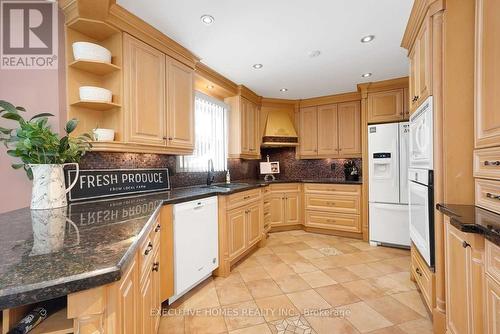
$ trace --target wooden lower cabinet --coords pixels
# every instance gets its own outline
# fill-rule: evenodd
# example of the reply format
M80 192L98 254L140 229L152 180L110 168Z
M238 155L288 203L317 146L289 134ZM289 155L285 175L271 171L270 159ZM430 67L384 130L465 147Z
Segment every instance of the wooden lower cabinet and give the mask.
M300 184L295 183L293 184L274 184L270 185L271 190L270 199L270 223L272 227L295 225L302 223L301 186Z
M418 251L415 245L411 244L411 262L410 267L411 277L415 280L424 300L427 307L430 312L435 306L435 276L423 258Z
M245 250L246 244L246 221L247 217L246 209L242 207L242 208L233 209L227 213L228 239L228 250L229 258L233 259L239 255Z
M362 232L361 225L361 185L331 184L304 184L304 197L305 213L304 226L312 228L317 228L331 231L355 233L357 234Z
M447 332L451 334L468 334L483 333L483 295L484 273L484 239L482 235L461 232L450 224L449 218L445 218L445 264L446 300L446 318Z
M88 334L99 332L109 334L131 334L154 333L158 331L160 321L161 303L173 295L173 289L169 286L169 282L173 282L173 264L172 259L164 259L163 250L171 248L173 244L173 233L164 234L171 231L172 206L164 206L160 213L160 218L156 220L149 230L145 234L139 245L148 244L151 239L153 246L144 248L139 247L126 269L120 281L110 284L68 295L68 318L74 321L75 333ZM171 250L165 253L171 257Z
M216 270L215 275L225 277L229 275L232 265L257 244L262 240L264 232L264 210L263 199L261 189L256 189L225 196L219 196L218 200L219 220L219 268Z
M486 333L491 334L495 334L500 333L500 283L491 277L492 276L487 275L485 283L486 313Z

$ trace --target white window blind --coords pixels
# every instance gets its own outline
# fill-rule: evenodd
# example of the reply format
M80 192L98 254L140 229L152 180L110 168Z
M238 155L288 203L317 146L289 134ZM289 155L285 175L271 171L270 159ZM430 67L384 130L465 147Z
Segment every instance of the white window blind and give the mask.
M227 128L228 106L224 103L202 93L196 91L195 98L195 148L192 156L181 156L177 158L178 166L178 170L182 172L201 172L208 171L208 161L212 158L215 171L223 171L227 169L227 160L228 156L227 151Z

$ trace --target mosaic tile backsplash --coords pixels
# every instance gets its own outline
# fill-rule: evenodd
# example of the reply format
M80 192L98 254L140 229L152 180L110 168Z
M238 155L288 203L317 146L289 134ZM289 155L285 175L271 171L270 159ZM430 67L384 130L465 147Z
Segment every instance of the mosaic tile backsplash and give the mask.
M207 172L176 172L176 156L172 155L129 153L116 153L88 152L80 163L80 168L87 169L130 168L168 168L170 172L170 181L173 188L204 184L207 176ZM276 175L277 179L286 180L329 178L344 179L343 159L328 159L296 160L294 148L273 148L262 150L263 162L266 158L266 154L270 156L270 161L280 161L280 174ZM232 180L264 178L259 172L259 161L236 159L228 159L228 166ZM225 172L215 172L215 182L225 182ZM361 170L361 159L353 159L360 170Z

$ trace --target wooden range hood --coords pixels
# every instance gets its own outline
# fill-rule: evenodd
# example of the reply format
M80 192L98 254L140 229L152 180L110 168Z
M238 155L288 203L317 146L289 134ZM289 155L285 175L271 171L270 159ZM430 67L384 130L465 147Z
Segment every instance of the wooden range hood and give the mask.
M291 147L298 146L298 136L293 124L290 118L286 113L273 110L269 112L266 123L262 142L261 147Z

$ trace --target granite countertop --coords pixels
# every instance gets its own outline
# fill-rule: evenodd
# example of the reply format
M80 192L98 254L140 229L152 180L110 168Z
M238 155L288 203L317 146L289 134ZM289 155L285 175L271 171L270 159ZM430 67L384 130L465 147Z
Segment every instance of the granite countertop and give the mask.
M0 272L0 310L50 299L117 281L128 264L136 250L140 239L153 222L153 218L162 205L178 203L218 195L226 195L266 186L270 184L260 180L238 180L229 188L224 188L224 184L207 187L197 186L175 189L168 192L100 201L90 201L71 204L65 208L49 210L32 210L25 208L0 214ZM275 182L293 182L352 183L334 179L316 180L280 180Z
M484 234L485 238L496 244L498 246L500 246L500 215L473 205L440 204L436 204L436 208L445 215L450 217L450 221L452 225L461 231L468 233Z
M363 184L361 179L357 181L349 181L341 179L329 178L319 178L317 179L300 179L302 180L296 179L275 179L277 180L267 182L263 180L259 180L255 181L255 180L250 181L251 182L255 182L266 185L268 184L279 183L317 183L340 184L348 184L359 185ZM246 182L248 181L242 180L241 182ZM236 182L240 182L241 181L234 181Z

